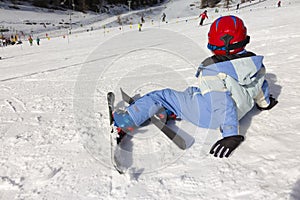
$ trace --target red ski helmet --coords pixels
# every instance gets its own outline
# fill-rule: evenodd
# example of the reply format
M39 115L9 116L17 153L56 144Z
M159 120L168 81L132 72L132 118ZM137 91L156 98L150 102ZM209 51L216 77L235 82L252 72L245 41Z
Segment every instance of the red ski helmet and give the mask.
M235 16L230 15L228 16L224 16L219 18L214 21L210 28L208 35L208 44L207 46L214 54L219 55L224 55L235 54L243 50L245 46L249 43L250 39L250 38L247 34L247 29L244 25L243 21L239 18Z

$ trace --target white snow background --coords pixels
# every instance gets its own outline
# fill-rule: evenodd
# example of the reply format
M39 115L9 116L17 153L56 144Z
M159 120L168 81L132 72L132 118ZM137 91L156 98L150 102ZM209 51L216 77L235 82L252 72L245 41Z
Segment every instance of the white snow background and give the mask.
M113 199L170 199L175 200L192 199L222 199L257 200L300 199L300 121L300 80L299 64L300 37L299 14L300 4L297 0L282 1L282 7L277 9L275 0L255 1L240 6L238 13L233 5L229 10L221 9L216 14L214 9L208 9L209 18L202 27L198 27L200 10L189 6L193 1L175 0L148 12L142 31L138 32L136 24L102 29L103 25L110 23L116 25L114 16L82 27L74 27L74 33L65 38L61 37L67 30L62 30L50 32L50 40L42 38L40 46L31 46L24 39L23 44L0 48L0 131L0 200L22 199L27 200L36 199L59 200L80 199L84 200ZM240 123L240 132L247 138L230 157L225 159L216 158L208 153L211 146L221 136L218 130L210 130L198 128L184 121L177 121L170 125L174 128L179 127L195 141L189 140L189 148L184 151L179 149L151 124L142 128L130 138L126 138L127 144L123 146L126 172L121 176L110 164L110 148L108 114L106 103L106 93L113 90L116 94L116 106L124 107L119 90L120 86L131 95L142 95L150 91L168 87L183 91L187 86L198 85L194 75L199 63L212 54L206 47L209 26L219 15L235 14L243 19L251 37L247 50L263 55L271 92L280 102L272 110L260 112L255 107ZM67 20L68 14L54 13L48 16L40 11L29 10L24 12L1 8L0 12L1 20L15 25L21 30L24 25L18 23L24 18L33 20L41 19L60 19L63 14ZM136 22L140 11L123 15ZM159 18L162 12L166 12L169 23L159 23ZM33 32L43 36L45 32L34 29ZM91 14L86 19L90 22L96 18ZM84 31L92 26L96 28L92 31Z

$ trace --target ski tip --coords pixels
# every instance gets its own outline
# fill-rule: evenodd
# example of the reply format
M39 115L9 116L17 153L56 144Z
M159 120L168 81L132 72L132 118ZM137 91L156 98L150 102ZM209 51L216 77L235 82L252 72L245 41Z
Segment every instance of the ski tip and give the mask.
M179 141L175 141L176 140L175 138L174 142L181 150L186 150L187 148L187 146L185 142L184 142L180 139Z
M112 92L108 92L106 96L108 97L106 98L113 98L114 100L115 95L116 94Z

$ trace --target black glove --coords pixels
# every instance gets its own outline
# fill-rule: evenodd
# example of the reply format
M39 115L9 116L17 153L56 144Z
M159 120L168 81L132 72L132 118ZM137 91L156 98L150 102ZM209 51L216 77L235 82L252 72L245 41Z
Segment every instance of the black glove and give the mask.
M214 154L215 157L218 157L218 154L221 150L221 152L219 155L220 159L221 157L222 159L225 153L225 158L226 157L228 157L231 153L233 151L237 148L244 139L244 137L240 135L235 135L237 136L233 136L225 137L222 139L216 142L212 147L210 151L210 154ZM226 152L227 152L226 155L225 152Z
M271 94L269 98L270 102L270 103L268 107L264 108L260 107L257 105L256 105L258 109L262 111L265 110L269 110L275 106L278 102L275 98L271 97L273 96Z

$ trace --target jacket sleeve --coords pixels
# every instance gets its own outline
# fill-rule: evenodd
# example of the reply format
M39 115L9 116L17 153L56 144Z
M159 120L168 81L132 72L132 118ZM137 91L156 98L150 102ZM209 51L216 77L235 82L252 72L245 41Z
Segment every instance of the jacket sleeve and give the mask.
M238 135L238 117L237 108L235 103L229 91L225 92L211 92L209 93L211 104L211 114L212 112L211 121L211 126L214 127L219 127L223 137ZM216 124L213 123L218 123Z
M253 94L250 95L255 98L254 99L255 102L258 106L263 108L268 106L270 104L269 95L269 87L268 83L265 79L266 72L265 65L264 67L263 63L261 69L255 74L256 80L253 88L254 88L253 90L249 89L252 87L248 87L248 91ZM260 87L255 90L255 85L259 85Z
M230 92L225 92L226 96L225 100L226 100L225 104L224 115L224 119L222 123L221 124L220 129L223 137L227 137L237 135L239 134L238 125L239 125L237 109L236 105L230 94Z

